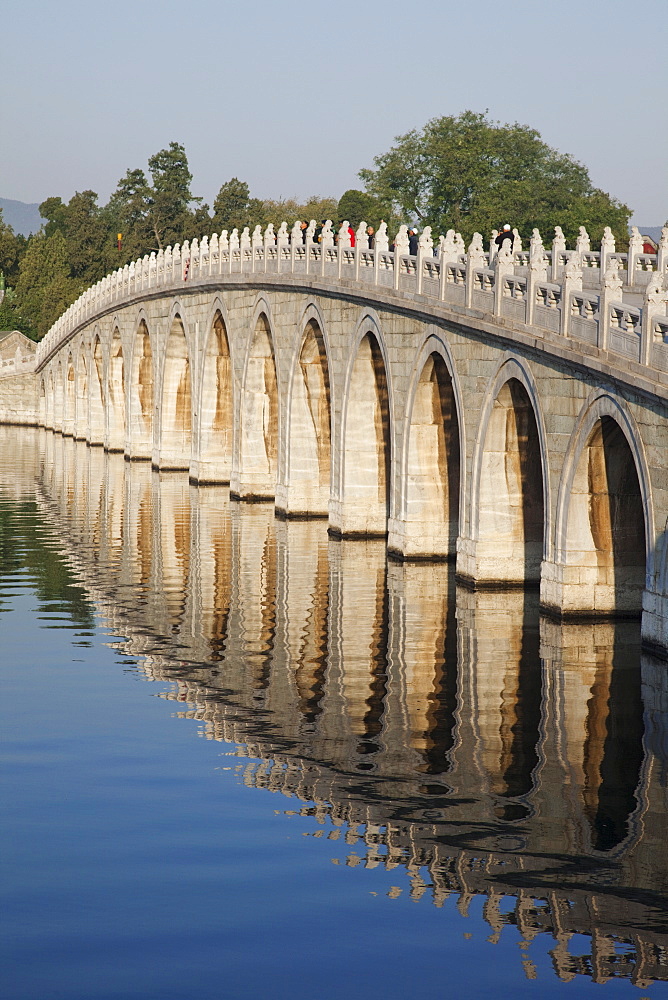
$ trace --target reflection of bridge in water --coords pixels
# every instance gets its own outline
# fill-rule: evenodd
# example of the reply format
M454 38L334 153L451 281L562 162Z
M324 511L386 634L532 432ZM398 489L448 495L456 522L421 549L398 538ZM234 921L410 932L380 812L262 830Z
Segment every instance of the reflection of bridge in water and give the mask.
M437 905L453 892L463 913L474 895L485 895L484 914L496 941L506 924L516 924L525 942L546 931L554 937L554 969L564 980L584 972L598 981L624 975L640 985L668 977L668 919L666 915L666 710L668 706L665 665L640 652L636 624L558 625L538 617L537 594L462 591L447 564L387 563L382 540L333 540L322 522L275 521L271 506L229 503L224 488L190 486L186 475L162 473L45 432L6 430L0 441L31 438L35 451L23 446L14 489L31 492L35 482L82 581L114 633L125 637L118 647L138 659L148 678L175 682L165 697L186 703L182 715L204 721L207 738L245 744L244 755L260 758L243 771L247 784L284 792L300 802L291 812L314 816L350 847L347 864L406 868L413 897L430 895ZM572 934L589 934L592 948L585 956L568 951Z

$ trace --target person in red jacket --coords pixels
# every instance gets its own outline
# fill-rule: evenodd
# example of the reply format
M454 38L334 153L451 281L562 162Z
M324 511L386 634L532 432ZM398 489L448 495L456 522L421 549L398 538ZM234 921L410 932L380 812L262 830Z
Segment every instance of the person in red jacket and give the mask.
M348 232L350 239L350 244L351 248L354 248L356 244L356 236L354 228L349 223Z

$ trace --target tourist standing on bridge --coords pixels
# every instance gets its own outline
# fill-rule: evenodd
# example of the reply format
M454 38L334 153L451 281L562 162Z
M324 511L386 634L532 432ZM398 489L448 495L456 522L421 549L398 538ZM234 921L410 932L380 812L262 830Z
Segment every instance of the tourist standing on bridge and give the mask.
M418 233L416 227L409 228L409 255L416 256L418 252Z
M368 238L369 245L369 249L373 249L375 241L375 231L373 226L369 225L366 229L366 233Z
M507 249L512 250L513 240L513 235L510 224L506 223L496 237L495 242L500 250L503 249L504 241L509 241L510 245Z

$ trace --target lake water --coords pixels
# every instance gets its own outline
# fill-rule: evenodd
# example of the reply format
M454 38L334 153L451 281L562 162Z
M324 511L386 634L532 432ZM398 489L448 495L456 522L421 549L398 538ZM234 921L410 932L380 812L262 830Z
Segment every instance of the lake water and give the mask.
M560 626L539 618L536 593L471 593L456 586L451 566L388 562L383 542L332 540L325 521L277 521L272 505L231 503L226 488L192 486L185 475L163 473L46 432L0 427L0 656L2 679L2 918L1 995L8 1000L201 1000L272 997L298 1000L513 997L655 997L668 995L668 664L641 653L637 624Z

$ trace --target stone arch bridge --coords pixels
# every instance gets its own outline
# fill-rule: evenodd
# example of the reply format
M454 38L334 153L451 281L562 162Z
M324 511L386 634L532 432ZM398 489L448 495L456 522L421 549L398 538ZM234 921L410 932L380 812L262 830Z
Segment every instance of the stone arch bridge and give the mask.
M550 253L535 232L530 251L485 253L477 235L467 253L452 233L434 251L426 231L416 256L409 255L401 232L391 253L380 238L371 250L360 235L353 249L343 229L338 244L305 242L282 231L207 238L146 257L106 277L71 306L38 346L34 373L12 376L14 410L5 420L37 424L165 470L186 470L199 483L227 483L236 499L274 502L277 515L328 518L331 531L346 537L387 535L389 552L400 559L455 559L458 578L478 588L539 585L543 610L561 617L642 616L643 641L656 651L668 655L668 229L656 256L642 255L633 237L628 255L616 254L607 242L594 254L582 234L574 251L568 251L558 231Z

